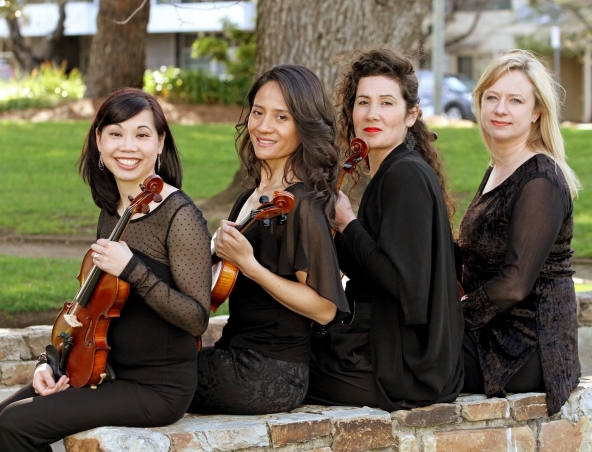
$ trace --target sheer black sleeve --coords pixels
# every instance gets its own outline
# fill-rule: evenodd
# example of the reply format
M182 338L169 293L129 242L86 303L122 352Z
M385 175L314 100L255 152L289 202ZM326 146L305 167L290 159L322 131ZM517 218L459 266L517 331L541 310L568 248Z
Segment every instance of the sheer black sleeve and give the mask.
M283 276L293 275L297 271L303 271L307 273L307 285L315 290L320 296L333 302L338 309L337 318L341 318L350 312L342 285L335 247L328 223L319 204L315 202L310 194L306 196L298 192L294 194L301 197L293 215L289 216L286 226L286 232L282 238L277 269L270 267L276 273Z
M518 194L516 200L511 208L510 221L508 229L508 241L505 259L496 276L474 291L463 297L462 302L466 325L472 329L479 328L501 313L509 310L525 299L529 295L540 272L553 247L563 222L568 214L568 206L560 189L551 181L544 177L538 177L525 184Z
M210 236L203 215L191 201L179 207L170 221L166 237L166 246L170 268L176 286L176 290L155 276L145 264L136 256L132 258L120 276L120 278L129 283L139 296L164 319L194 336L202 334L207 327L209 317L211 297L211 275Z

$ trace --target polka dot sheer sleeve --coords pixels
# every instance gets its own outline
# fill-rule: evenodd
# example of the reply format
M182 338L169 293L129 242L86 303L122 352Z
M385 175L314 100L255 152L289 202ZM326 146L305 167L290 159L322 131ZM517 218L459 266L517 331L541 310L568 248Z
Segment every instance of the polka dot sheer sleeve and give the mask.
M139 296L159 315L170 323L195 336L201 335L207 327L209 317L211 296L211 272L210 235L201 212L183 192L177 192L168 198L153 212L136 222L132 220L124 238L131 248L139 251L151 259L169 266L174 286L158 278L144 261L135 254L119 277L129 283Z

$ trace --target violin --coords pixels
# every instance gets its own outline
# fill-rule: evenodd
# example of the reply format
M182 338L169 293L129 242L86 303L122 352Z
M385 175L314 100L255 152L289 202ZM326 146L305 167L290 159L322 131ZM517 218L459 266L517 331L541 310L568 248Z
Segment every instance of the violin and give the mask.
M363 139L359 138L353 138L350 142L350 149L352 153L346 160L343 164L341 170L337 183L337 190L340 190L343 181L346 174L351 174L355 168L357 164L366 158L368 153L368 145Z
M107 377L106 369L108 352L111 348L107 342L107 331L112 318L119 317L130 291L129 284L112 275L105 272L93 264L92 248L85 253L78 278L81 286L73 301L65 303L63 308L56 318L51 332L51 343L46 348L49 363L57 380L63 375L68 375L70 386L77 387L89 386L94 389ZM159 203L163 199L160 193L164 185L163 180L157 175L150 175L140 186L142 192L135 198L130 197L131 203L125 210L110 236L109 241L120 241L129 222L134 214L139 213L147 214L150 210L149 203L153 201Z
M257 209L253 210L234 225L242 234L256 221L262 221L263 226L267 228L271 226L271 219L275 217L280 216L279 224L283 224L287 219L286 214L292 211L295 205L295 200L294 195L286 191L275 191L271 201L267 196L263 196L259 199L260 205ZM238 274L238 267L225 260L221 259L217 256L214 241L212 241L211 249L212 263L212 284L211 311L216 312L220 305L227 299L235 284Z

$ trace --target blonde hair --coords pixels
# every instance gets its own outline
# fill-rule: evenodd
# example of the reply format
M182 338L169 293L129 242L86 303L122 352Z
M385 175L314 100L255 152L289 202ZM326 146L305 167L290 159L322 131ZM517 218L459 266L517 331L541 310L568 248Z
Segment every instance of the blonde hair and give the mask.
M472 94L473 106L483 141L493 161L500 158L494 150L492 138L485 132L480 119L483 93L497 81L504 73L516 70L522 72L529 80L533 86L533 92L535 96L535 108L540 111L540 117L532 126L530 134L527 139L527 145L533 152L548 155L561 170L565 178L572 196L576 196L581 186L577 176L567 163L564 143L560 128L560 106L559 91L563 89L553 78L547 69L533 53L525 50L516 49L504 52L490 63L480 78L475 89Z

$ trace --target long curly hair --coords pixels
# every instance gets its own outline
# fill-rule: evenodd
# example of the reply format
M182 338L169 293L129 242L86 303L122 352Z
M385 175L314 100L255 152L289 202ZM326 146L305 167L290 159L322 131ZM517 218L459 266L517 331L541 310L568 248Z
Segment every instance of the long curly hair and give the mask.
M79 172L83 179L90 187L93 200L98 207L115 216L120 196L114 176L106 167L101 171L98 166L100 154L98 148L96 137L97 131L100 135L106 126L124 122L145 110L152 111L154 123L158 137L164 137L164 141L160 169L158 173L166 183L180 189L182 185L182 171L178 151L163 110L155 97L137 88L122 88L113 92L103 103L97 112L86 136L81 155L78 161Z
M279 86L288 109L295 121L295 126L301 143L288 159L284 168L283 180L289 185L295 179L300 180L314 192L314 199L321 204L326 218L330 221L334 218L334 208L337 195L336 185L339 172L340 149L337 144L337 126L333 108L322 84L316 75L309 69L303 66L291 64L279 64L265 72L252 86L247 96L248 109L236 126L235 144L239 156L246 169L252 187L257 187L261 181L261 171L270 171L265 162L257 158L248 131L248 123L256 94L264 84L275 81Z
M353 112L357 89L360 79L371 76L385 76L397 82L406 103L407 111L411 111L414 106L419 105L420 100L418 96L418 81L412 62L401 54L391 49L381 48L362 52L355 52L352 56L360 55L347 67L343 80L338 84L336 91L339 131L339 138L342 149L346 149L345 153L348 157L352 152L349 148L349 143L355 136L353 117ZM432 143L437 136L428 129L420 114L412 127L407 131L412 133L416 143L415 148L426 162L432 167L439 181L447 209L448 215L451 225L453 224L453 217L456 210L456 204L446 187L446 179L443 169L442 159L439 153ZM357 167L353 176L355 184L359 179L360 174Z

